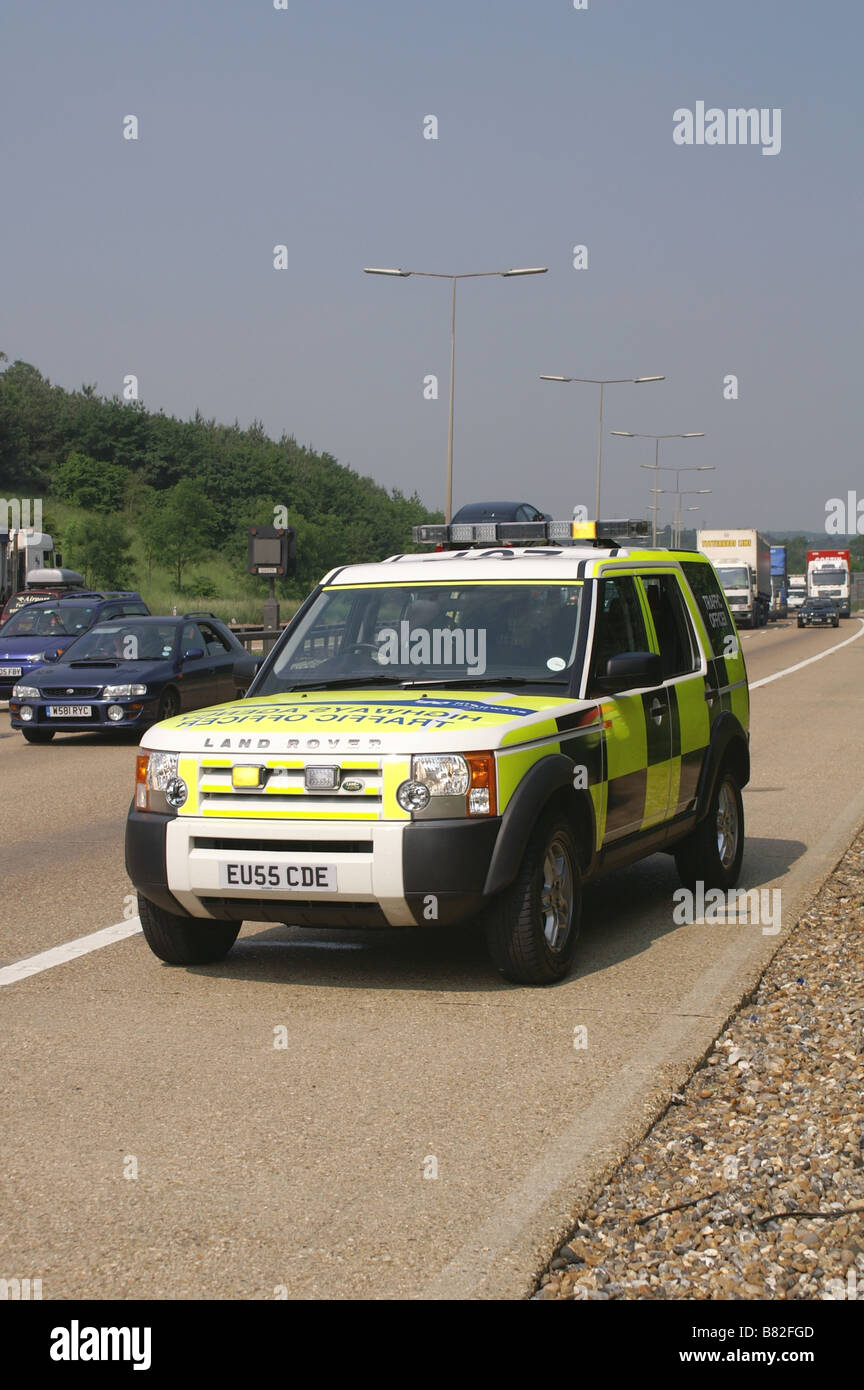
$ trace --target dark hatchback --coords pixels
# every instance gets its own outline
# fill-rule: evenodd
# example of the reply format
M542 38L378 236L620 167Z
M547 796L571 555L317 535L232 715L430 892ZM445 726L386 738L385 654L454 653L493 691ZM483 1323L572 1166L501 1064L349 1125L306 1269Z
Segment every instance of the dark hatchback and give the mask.
M452 516L452 524L467 523L478 523L486 521L529 522L552 520L551 515L544 513L529 503L508 501L467 503Z
M28 742L48 743L56 732L110 732L135 731L188 710L233 700L244 693L258 665L228 628L213 615L197 613L176 617L136 617L99 623L76 640L62 655L62 660L46 663L15 685L9 708L12 727L21 731Z
M809 599L797 610L797 627L827 626L839 627L839 607L832 599Z

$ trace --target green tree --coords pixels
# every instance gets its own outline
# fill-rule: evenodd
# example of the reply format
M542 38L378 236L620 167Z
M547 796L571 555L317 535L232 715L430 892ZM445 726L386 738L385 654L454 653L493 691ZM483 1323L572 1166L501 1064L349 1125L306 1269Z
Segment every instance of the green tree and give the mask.
M178 590L182 587L183 570L187 565L204 557L209 547L211 529L207 494L198 479L188 478L180 481L160 498L158 505L149 515L159 517L158 552L162 560L171 567Z
M117 464L96 460L73 450L66 460L54 469L53 484L58 495L74 505L93 511L108 513L116 512L123 504L124 494L128 476L126 470Z
M118 588L129 588L134 574L129 535L124 521L119 517L89 516L72 521L65 530L65 559L76 569L82 572L87 583L93 587Z

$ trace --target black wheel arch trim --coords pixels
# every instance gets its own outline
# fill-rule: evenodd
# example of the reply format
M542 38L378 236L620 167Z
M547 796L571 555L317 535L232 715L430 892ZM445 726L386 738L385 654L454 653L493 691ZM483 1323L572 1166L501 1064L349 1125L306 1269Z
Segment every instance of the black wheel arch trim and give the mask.
M700 822L708 812L721 767L730 754L735 760L740 787L746 786L750 778L750 762L748 737L738 719L728 711L723 711L716 720L712 729L710 741L698 782L696 803L697 809L696 822Z
M504 813L483 889L486 895L493 895L509 885L516 877L532 832L545 807L556 794L563 791L575 815L584 815L590 828L583 870L593 863L595 839L595 822L593 802L587 790L576 790L573 785L574 761L560 752L544 757L534 764L522 779Z

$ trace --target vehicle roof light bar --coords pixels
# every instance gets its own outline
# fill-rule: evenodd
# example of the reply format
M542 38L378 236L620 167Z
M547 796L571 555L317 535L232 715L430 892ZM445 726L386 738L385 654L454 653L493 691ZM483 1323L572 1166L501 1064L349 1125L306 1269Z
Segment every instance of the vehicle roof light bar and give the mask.
M623 542L636 539L642 540L648 537L648 520L623 518L595 521L488 522L420 525L412 528L412 538L416 543L430 545L456 545L471 546L497 544L528 546L535 544L561 544L579 542L599 547L617 547Z

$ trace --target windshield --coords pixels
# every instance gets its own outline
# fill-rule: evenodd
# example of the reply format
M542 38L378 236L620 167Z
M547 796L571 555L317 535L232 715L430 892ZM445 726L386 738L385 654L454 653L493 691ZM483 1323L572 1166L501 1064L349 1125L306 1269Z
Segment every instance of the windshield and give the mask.
M509 583L387 584L359 588L335 587L324 590L296 627L254 693L263 696L305 686L429 683L482 685L514 681L566 686L573 660L582 584Z
M172 654L178 625L170 622L160 623L138 623L128 620L99 624L80 637L66 651L64 660L68 662L80 660L105 660L112 661L135 660L156 661L170 658Z
M747 588L750 582L749 567L743 566L728 566L718 567L717 572L722 586L725 590Z
M846 570L839 568L833 569L824 569L811 571L811 581L816 587L827 586L838 586L846 584Z
M44 603L24 607L10 617L3 627L3 637L35 635L49 637L73 636L84 631L91 625L96 610L93 605L67 603L60 606Z

